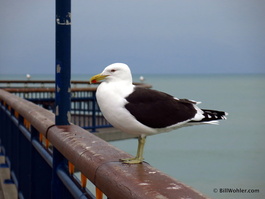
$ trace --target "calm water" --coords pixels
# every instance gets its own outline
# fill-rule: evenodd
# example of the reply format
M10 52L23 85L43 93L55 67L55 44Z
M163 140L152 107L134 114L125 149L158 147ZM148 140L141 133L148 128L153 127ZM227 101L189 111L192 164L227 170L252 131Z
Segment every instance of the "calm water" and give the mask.
M187 98L201 101L200 107L204 108L222 110L229 112L228 120L220 122L220 126L212 125L208 125L182 128L172 132L148 137L144 153L145 160L153 166L175 178L191 186L210 197L220 199L242 199L247 198L260 199L265 198L265 147L264 143L265 139L265 75L200 75L194 76L182 75L145 75L145 82L153 85L153 88L159 90L169 93L179 98ZM137 141L134 140L110 142L115 146L133 155L136 153ZM224 188L259 189L259 193L213 193L215 188L219 189ZM25 75L21 76L0 76L0 79L25 79ZM72 79L88 80L89 75L73 75ZM53 76L34 75L31 79L52 79ZM138 76L136 75L134 80L138 81Z
M171 94L179 98L187 98L201 101L200 107L228 111L228 120L220 122L220 126L210 125L198 126L182 128L172 132L148 137L145 152L145 160L155 167L181 181L195 188L210 197L220 199L224 198L228 199L256 198L258 199L265 198L265 147L264 143L265 139L265 75L239 75L235 76L231 75L227 76L216 75L210 76L146 76L146 82L152 84L154 88ZM122 141L112 142L112 144L132 154L136 153L137 140ZM253 189L259 189L259 193L214 193L213 188L230 188Z

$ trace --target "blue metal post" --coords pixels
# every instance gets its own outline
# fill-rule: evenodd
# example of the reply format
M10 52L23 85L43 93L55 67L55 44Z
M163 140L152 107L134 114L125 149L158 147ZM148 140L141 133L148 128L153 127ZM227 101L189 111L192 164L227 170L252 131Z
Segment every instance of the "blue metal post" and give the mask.
M70 125L71 93L70 89L71 85L71 24L71 0L56 0L56 83L55 116L55 125ZM56 199L59 198L72 198L68 191L65 187L56 172L60 169L66 169L66 161L63 155L54 147L53 150L53 162L52 185L52 198Z
M56 105L55 113L56 115L56 125L69 125L70 116L71 94L70 90L71 84L71 0L56 0L56 101L55 99Z

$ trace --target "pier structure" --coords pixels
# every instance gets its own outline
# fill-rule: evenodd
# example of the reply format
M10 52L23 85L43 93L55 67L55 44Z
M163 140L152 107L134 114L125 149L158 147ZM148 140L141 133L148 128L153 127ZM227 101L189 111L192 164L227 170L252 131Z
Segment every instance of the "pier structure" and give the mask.
M103 198L120 199L139 199L170 198L168 199L193 198L199 199L205 197L197 191L154 168L147 163L131 165L120 163L119 158L130 158L130 155L120 150L86 130L74 124L66 125L55 125L55 114L48 110L27 100L21 98L0 88L0 122L1 158L5 160L0 164L0 169L6 168L10 168L10 176L6 176L6 179L1 179L3 185L14 184L17 190L18 198L95 198L99 199ZM58 157L54 156L54 148L56 148L64 158L60 165L55 168L54 163ZM53 173L55 173L62 185L53 184ZM89 182L95 187L95 194L86 188ZM81 176L77 177L75 171L79 171ZM54 196L54 190L56 190L56 196Z

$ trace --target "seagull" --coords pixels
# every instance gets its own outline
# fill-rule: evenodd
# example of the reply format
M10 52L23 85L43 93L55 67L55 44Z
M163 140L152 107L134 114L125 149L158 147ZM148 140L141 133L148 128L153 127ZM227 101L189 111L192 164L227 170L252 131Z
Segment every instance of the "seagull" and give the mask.
M144 159L143 156L145 141L147 136L171 131L182 127L200 124L218 124L218 120L225 120L227 113L223 111L201 109L196 105L201 102L185 99L179 99L166 93L147 88L139 87L133 85L131 71L127 64L121 63L115 63L108 66L99 74L92 77L91 76L90 83L100 83L96 92L96 99L101 111L108 122L118 129L126 133L138 136L138 144L137 153L134 158L122 159L120 161L127 164L137 164L142 163Z

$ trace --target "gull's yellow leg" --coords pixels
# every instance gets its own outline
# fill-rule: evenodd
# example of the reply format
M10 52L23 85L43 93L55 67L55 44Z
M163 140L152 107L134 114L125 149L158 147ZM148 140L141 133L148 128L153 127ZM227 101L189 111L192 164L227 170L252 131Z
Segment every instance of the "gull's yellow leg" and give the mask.
M144 148L146 137L145 135L140 135L138 138L138 147L136 157L132 158L125 159L121 159L120 161L127 164L137 164L142 163L143 159L144 160L143 156Z

